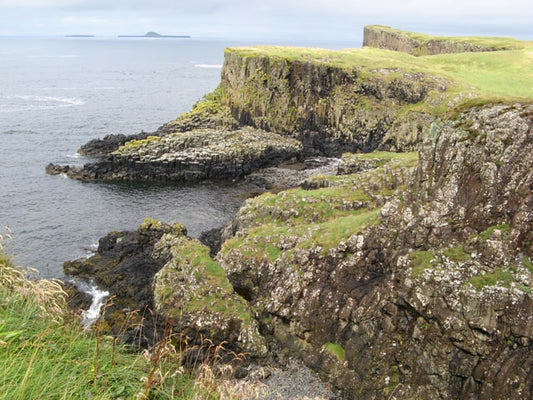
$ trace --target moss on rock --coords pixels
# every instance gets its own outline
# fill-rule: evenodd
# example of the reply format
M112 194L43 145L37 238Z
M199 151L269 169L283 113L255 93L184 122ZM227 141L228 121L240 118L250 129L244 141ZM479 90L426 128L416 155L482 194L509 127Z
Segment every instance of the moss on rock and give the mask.
M155 308L158 312L166 317L176 321L180 331L192 333L197 332L219 343L224 342L228 345L250 353L254 356L264 356L266 352L266 343L259 333L257 323L252 317L252 312L245 300L236 294L226 276L225 272L216 261L212 260L209 254L209 248L201 244L198 240L182 236L164 235L154 250L158 254L167 253L171 260L155 275L153 287Z

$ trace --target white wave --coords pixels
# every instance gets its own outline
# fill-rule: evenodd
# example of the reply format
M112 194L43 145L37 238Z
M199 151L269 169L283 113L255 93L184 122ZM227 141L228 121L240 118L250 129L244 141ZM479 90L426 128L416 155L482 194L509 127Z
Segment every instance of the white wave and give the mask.
M198 64L194 66L200 68L217 68L219 69L223 67L223 65L221 64Z
M73 154L69 154L68 153L67 158L77 159L82 157L81 156L79 153L75 153Z
M79 98L68 98L49 96L21 96L20 98L26 99L38 102L54 102L62 104L75 106L76 105L82 105L86 103L81 99Z
M95 285L92 285L87 293L92 296L92 302L90 308L83 313L82 318L82 322L83 326L87 329L91 327L93 323L97 321L100 316L100 312L105 303L105 299L109 296L109 292L98 289Z
M29 95L1 95L0 99L4 100L1 105L0 112L13 112L37 110L44 110L63 107L81 106L85 104L84 100L80 98L51 96Z
M82 323L85 328L89 329L92 325L100 316L101 310L105 303L106 298L109 296L109 292L104 290L100 290L92 281L88 282L75 279L69 281L76 286L79 291L87 294L91 296L92 300L91 304L88 310L84 311L82 314Z

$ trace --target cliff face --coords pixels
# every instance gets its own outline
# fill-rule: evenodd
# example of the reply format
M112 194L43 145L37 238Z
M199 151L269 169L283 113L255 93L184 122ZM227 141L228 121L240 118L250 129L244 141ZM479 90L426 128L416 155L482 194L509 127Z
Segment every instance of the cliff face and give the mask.
M418 166L409 172L409 162L376 156L376 162L362 162L363 170L374 164L376 168L322 182L323 189L290 191L251 200L241 210L232 227L235 237L225 243L218 257L235 288L263 313L260 318L262 329L291 354L298 356L341 389L347 399L387 398L412 399L528 398L533 394L533 360L532 239L531 227L533 220L531 151L533 146L531 106L492 106L463 113L454 120L435 123L421 150Z
M156 136L126 143L99 164L80 171L101 171L115 177L117 165L137 176L148 171L145 179L197 177L241 176L257 168L295 156L318 154L336 155L346 151L419 150L411 153L378 152L343 156L338 175L309 177L300 187L248 200L222 235L223 245L215 260L210 260L205 247L182 236L159 236L147 256L157 261L158 272L151 271L156 309L172 317L175 304L192 313L183 321L185 327L200 319L205 323L194 328L223 342L228 335L236 347L262 357L267 343L274 358L278 352L301 358L350 399L430 399L533 398L533 192L533 106L527 102L504 106L492 100L494 85L476 89L462 81L465 74L453 75L451 63L435 64L431 59L370 49L358 52L311 51L274 48L227 49L220 88L190 112L163 126ZM369 34L369 42L384 41L407 53L434 45L414 35L393 36L387 31ZM448 49L448 42L436 43L440 53Z
M456 53L469 52L481 52L507 50L515 49L520 47L519 42L512 39L493 39L452 37L444 38L435 37L403 31L384 26L365 26L364 31L363 46L403 52L417 56Z
M295 60L282 57L272 57L261 51L255 55L250 55L240 49L234 50L226 50L221 85L225 95L224 100L234 117L240 124L253 126L269 131L288 134L302 141L308 153L319 152L339 155L344 151L371 151L375 149L389 149L406 150L413 149L420 141L433 118L429 113L411 113L407 119L404 112L408 106L428 101L432 94L446 91L447 84L445 80L423 73L404 72L398 69L350 67L335 66L331 63L302 58Z

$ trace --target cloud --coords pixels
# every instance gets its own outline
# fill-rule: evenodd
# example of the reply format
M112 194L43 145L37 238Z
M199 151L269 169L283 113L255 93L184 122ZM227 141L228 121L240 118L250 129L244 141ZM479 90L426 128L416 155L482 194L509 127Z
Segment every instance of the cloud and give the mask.
M60 22L65 25L111 25L111 20L104 18L94 17L86 16L88 17L72 16L65 16L60 19Z
M455 29L454 33L485 31L505 34L506 30L519 29L530 31L530 22L533 18L533 2L524 0L443 0L439 1L423 0L269 0L149 0L0 0L0 26L4 32L46 34L45 29L52 34L62 34L66 26L78 24L79 28L99 34L113 35L127 31L160 30L169 33L187 33L195 35L229 35L247 37L277 35L281 36L298 35L302 37L318 36L341 37L360 35L364 24L383 24L411 30L423 29L429 33L439 33L443 30Z

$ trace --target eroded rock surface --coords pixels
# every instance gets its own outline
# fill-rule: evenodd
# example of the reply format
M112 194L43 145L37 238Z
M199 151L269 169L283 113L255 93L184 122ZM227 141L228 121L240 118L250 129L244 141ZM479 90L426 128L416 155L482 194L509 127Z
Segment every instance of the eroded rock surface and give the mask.
M533 393L533 318L531 244L533 206L532 199L532 106L511 106L490 106L465 112L454 120L435 124L420 153L420 161L408 185L393 187L393 182L406 182L401 179L383 179L397 168L382 169L389 163L352 175L331 178L328 188L267 195L248 201L232 225L233 238L225 243L218 257L237 291L263 312L260 317L263 333L271 336L290 354L296 355L340 388L345 398L356 399L384 398L411 399L530 398ZM349 176L352 180L349 191L330 191L347 182Z
M168 225L155 220L146 219L137 231L114 232L100 239L97 253L92 257L65 263L64 269L67 274L94 280L100 288L110 291L111 301L104 309L104 329L136 345L145 346L153 344L163 330L171 328L178 335L182 334L181 340L191 346L196 344L203 345L202 340L211 340L215 346L223 344L226 350L245 352L250 356L266 356L266 343L258 332L257 323L252 317L248 304L235 293L224 272L209 256L209 249L195 239L187 237L185 227L180 224Z
M234 131L212 130L207 129L169 134L164 136L149 136L144 139L130 141L96 163L87 164L82 167L47 166L47 172L52 174L63 173L72 178L84 180L143 180L193 182L209 179L228 179L241 178L261 168L275 165L300 155L303 146L296 140L249 128Z

